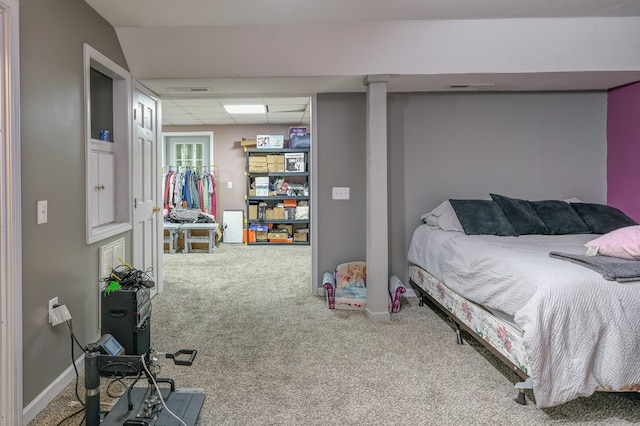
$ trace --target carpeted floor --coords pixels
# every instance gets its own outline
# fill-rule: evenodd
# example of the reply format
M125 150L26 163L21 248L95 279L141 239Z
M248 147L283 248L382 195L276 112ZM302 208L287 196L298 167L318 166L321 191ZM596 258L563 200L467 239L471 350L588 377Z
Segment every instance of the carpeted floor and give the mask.
M418 306L417 298L403 299L402 309L387 323L371 323L362 312L332 311L326 308L324 298L310 295L310 247L223 245L213 254L164 255L165 275L164 292L153 299L152 344L159 352L172 352L184 348L198 349L196 363L192 367L175 366L167 360L161 361L161 376L174 379L178 388L202 388L207 396L197 425L437 425L626 424L640 423L640 397L636 394L600 393L550 409L538 410L533 403L521 407L514 402L517 377L477 344L457 345L451 326L427 306ZM32 422L31 426L54 425L77 408L71 384ZM80 417L63 424L77 425Z

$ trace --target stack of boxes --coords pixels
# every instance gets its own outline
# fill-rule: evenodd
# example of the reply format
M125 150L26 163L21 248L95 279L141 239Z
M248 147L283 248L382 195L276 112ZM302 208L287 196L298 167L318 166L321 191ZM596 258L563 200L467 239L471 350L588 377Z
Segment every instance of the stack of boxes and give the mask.
M267 156L265 155L250 155L249 158L249 165L248 165L250 173L266 173L270 170L268 169Z
M280 154L271 154L266 156L267 166L268 172L285 172L285 159L284 155Z

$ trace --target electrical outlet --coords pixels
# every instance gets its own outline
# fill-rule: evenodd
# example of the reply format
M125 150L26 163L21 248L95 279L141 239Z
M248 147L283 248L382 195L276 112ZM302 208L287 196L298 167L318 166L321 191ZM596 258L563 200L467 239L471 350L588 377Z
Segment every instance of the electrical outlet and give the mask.
M51 312L54 308L54 306L59 304L58 297L53 297L55 298L50 299L48 303L48 313L49 321L50 325L52 323Z
M48 311L52 310L54 307L54 306L59 304L58 297L52 298L54 299L49 300L48 307Z

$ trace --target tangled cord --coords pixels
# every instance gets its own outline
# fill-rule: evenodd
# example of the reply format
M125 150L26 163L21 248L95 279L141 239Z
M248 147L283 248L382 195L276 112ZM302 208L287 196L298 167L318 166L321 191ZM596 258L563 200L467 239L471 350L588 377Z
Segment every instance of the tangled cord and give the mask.
M151 276L147 274L153 270L149 267L146 271L142 271L125 264L117 266L110 272L109 276L101 278L99 281L109 283L105 288L105 296L122 288L137 288L142 287L151 288L155 287L155 283Z

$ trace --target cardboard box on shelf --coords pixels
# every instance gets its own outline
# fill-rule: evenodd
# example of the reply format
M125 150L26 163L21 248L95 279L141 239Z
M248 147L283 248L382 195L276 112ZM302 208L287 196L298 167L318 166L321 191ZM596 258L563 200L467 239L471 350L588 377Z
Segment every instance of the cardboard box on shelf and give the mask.
M266 157L267 164L268 163L270 164L275 163L280 163L284 164L284 155L280 154L268 154Z
M283 207L274 207L273 210L273 219L276 220L284 220L285 218L285 211Z
M248 193L249 191L249 194L247 195L252 196L256 196L256 190L254 189L249 189Z
M294 208L298 205L297 204L296 200L290 199L285 199L287 200L283 200L283 206L286 208Z
M293 233L293 225L289 224L277 224L276 226L277 228L287 232L287 233L290 237Z
M288 235L286 231L282 231L272 230L268 232L268 238L269 240L278 239L287 239Z
M266 163L263 165L254 165L250 164L249 167L249 172L252 173L265 173L269 172L269 169L267 164Z
M267 241L268 239L268 232L264 231L255 231L255 235L256 241Z
M269 178L267 177L256 177L254 182L256 191L256 196L268 196L269 194Z
M251 148L256 147L257 143L256 139L243 139L240 141L236 141L239 142L241 147L244 148Z
M250 155L249 158L249 163L252 164L261 164L268 163L267 158L267 156L261 153L262 154Z
M265 214L266 215L265 218L267 220L273 220L274 218L274 213L273 209L269 208L267 208Z
M293 234L293 241L298 242L305 242L309 240L307 238L308 234L309 233L305 233L297 232Z
M290 139L296 135L306 135L307 133L307 128L305 127L289 127L289 139Z
M288 172L304 172L306 168L305 161L305 155L303 152L295 153L285 153L285 170Z
M250 204L248 207L248 219L251 220L256 220L258 217L258 206L255 204Z
M284 139L284 135L257 135L256 139L257 141L257 148L274 149L283 148Z
M268 168L268 172L284 172L285 170L284 163L269 163L267 164Z
M270 140L271 148L283 148L284 144L284 135L280 134L278 135L270 135Z

